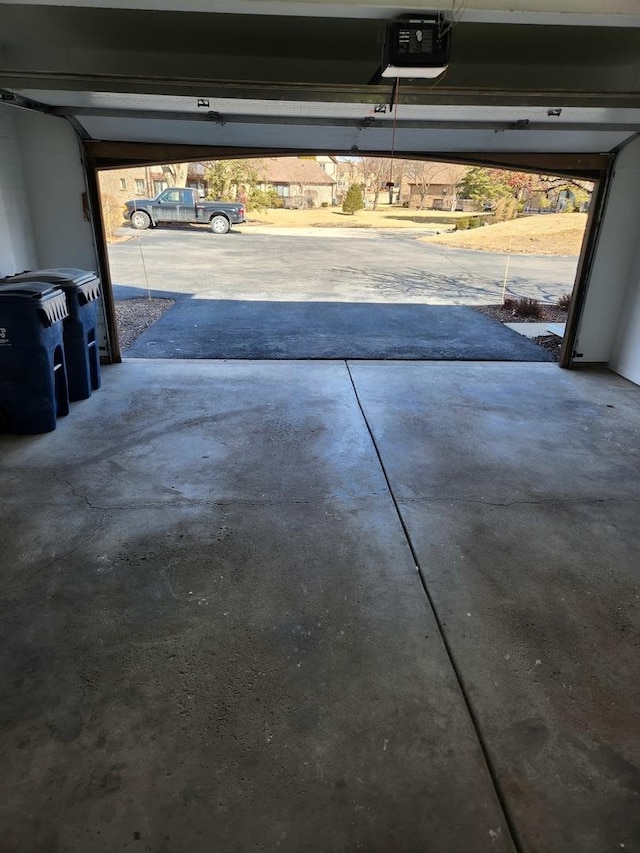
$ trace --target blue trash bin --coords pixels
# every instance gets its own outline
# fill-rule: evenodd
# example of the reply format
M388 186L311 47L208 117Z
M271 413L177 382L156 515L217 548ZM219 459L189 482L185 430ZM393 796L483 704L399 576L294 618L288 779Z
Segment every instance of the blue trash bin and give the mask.
M68 314L66 297L61 289L49 283L33 283L0 286L0 428L5 431L21 434L33 434L51 431L56 428L57 417L69 413L68 385L63 340L63 320Z
M57 268L30 271L4 279L5 283L37 281L54 284L63 290L66 296L69 313L63 323L63 335L70 401L76 401L89 398L93 390L97 390L101 385L99 352L97 338L97 300L100 295L100 281L94 273L76 268Z

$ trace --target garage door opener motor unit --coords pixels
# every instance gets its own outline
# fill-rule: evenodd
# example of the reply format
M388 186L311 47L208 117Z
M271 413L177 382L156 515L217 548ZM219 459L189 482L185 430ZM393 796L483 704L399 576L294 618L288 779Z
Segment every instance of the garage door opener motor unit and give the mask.
M440 15L427 18L411 16L391 23L387 26L381 75L388 78L436 78L446 70L448 66L452 22Z

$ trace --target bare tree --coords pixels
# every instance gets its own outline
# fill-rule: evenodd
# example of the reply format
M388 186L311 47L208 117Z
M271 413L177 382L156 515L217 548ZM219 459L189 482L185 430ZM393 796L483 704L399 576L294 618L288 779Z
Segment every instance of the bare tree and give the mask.
M391 162L389 158L363 157L360 162L363 178L365 191L373 194L373 210L377 209L380 193L385 184L389 179Z
M175 164L167 164L162 166L162 172L169 187L186 187L189 163L177 163Z
M417 187L420 198L420 202L419 209L424 209L429 189L434 182L443 183L448 183L448 174L450 170L450 164L444 163L437 163L417 160L419 161L406 161L406 175L410 183Z

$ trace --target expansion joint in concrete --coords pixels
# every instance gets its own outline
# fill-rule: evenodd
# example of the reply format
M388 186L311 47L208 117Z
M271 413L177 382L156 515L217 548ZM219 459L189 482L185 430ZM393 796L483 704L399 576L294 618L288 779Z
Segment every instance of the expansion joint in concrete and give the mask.
M438 629L439 634L446 652L454 674L481 752L484 760L485 766L506 823L515 852L522 853L522 847L516 825L512 816L487 744L484 737L478 716L475 711L461 671L449 642L432 596L428 587L425 574L398 501L393 490L392 484L379 448L359 395L348 361L344 362L355 398L387 486L388 493L392 501L409 550L413 559L421 584Z

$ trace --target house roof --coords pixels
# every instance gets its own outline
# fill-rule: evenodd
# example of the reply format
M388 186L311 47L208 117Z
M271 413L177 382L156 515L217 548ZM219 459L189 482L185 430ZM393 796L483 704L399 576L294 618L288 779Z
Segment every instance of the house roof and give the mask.
M331 178L315 160L292 157L275 157L248 160L259 169L265 180L271 183L320 185L334 185L335 181Z

